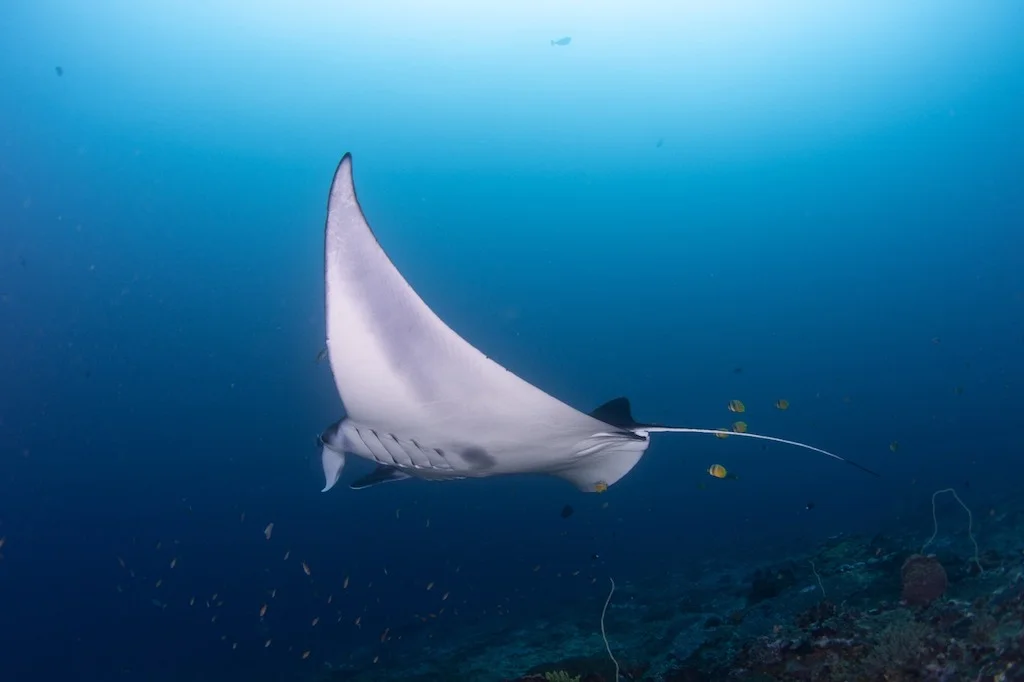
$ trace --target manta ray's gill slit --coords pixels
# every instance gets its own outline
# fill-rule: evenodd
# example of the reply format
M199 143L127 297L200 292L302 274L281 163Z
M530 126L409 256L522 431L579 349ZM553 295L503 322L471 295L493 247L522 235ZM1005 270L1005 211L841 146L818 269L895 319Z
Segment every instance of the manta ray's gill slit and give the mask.
M391 454L381 443L376 433L373 429L356 429L356 433L359 437L367 450L377 462L384 464L392 465L397 464Z
M403 466L415 466L414 460L394 435L390 433L385 433L383 439L379 433L374 433L383 448L389 452L396 464Z
M368 456L378 464L397 467L401 469L441 470L453 470L453 467L446 454L442 449L425 447L414 439L405 440L390 432L383 432L370 428L360 428L353 425L351 430L362 444Z
M385 433L381 438L381 433L374 429L365 429L369 433L364 435L360 430L360 436L377 461L381 463L405 468L414 466L414 462L393 434Z
M429 455L425 452L413 441L407 441L403 443L398 437L393 434L388 434L396 446L402 449L403 453L408 457L414 467L419 468L430 468L431 466Z
M444 452L437 448L429 448L422 445L415 439L409 439L412 445L425 459L425 463L421 468L444 469L450 469L452 468Z

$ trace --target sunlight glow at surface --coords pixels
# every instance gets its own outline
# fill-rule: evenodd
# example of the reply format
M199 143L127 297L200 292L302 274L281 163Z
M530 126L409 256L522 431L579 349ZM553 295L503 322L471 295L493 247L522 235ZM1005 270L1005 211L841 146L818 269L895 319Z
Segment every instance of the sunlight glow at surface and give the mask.
M185 138L248 146L257 138L272 147L309 149L331 138L359 139L354 145L420 151L486 148L503 159L525 148L593 157L613 151L627 154L641 141L668 137L696 150L714 140L719 155L733 147L754 153L874 130L910 118L956 109L957 99L997 73L1012 38L1008 14L1021 14L992 3L910 1L906 3L792 0L770 3L741 0L673 3L661 0L472 3L459 0L364 3L311 0L289 3L226 0L171 2L104 0L92 3L49 1L26 7L10 27L48 21L50 42L16 43L5 50L21 64L66 66L75 109L124 131L161 127ZM549 40L571 35L571 46L553 49Z

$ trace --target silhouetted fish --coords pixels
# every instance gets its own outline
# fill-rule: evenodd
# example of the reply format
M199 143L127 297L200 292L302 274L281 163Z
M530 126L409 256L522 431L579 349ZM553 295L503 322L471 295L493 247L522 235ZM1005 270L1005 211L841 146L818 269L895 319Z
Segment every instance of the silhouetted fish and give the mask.
M55 69L56 74L58 77L62 76L64 72L61 66L56 66Z
M569 518L574 512L573 507L569 505L565 505L561 511L561 517L564 519Z
M566 36L557 40L551 40L551 46L565 46L569 45L571 41L571 37Z

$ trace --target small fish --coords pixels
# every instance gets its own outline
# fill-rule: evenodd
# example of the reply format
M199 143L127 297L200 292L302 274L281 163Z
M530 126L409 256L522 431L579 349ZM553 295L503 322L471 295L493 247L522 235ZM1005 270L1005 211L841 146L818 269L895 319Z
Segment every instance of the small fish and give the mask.
M790 404L788 400L779 398L781 399L776 400L774 404L775 407L780 410L788 410Z
M350 580L349 576L346 576L343 582L343 589L347 589Z
M175 557L174 559L173 557L170 563L169 566L172 569L174 569L177 563L177 558Z
M450 592L445 592L442 597L442 601L444 601L448 599Z
M899 441L895 440L889 444L889 447L890 451L894 453L897 452L900 446Z
M274 525L273 521L266 526L264 530L264 534L267 540L270 540L273 532Z
M565 505L562 509L560 514L561 518L566 519L573 515L574 511L573 507L569 505Z
M565 46L569 45L571 41L571 37L567 36L556 40L551 40L551 46Z
M656 143L656 148L660 148L663 146L664 142L664 138L659 138Z
M320 364L328 355L328 347L324 346L317 355L315 360L316 364Z
M720 439L728 438L729 434L729 429L725 428L721 428L715 431L715 436Z
M267 639L264 646L266 648L269 648L271 645L272 639Z
M285 554L284 555L283 560L287 561L289 558L290 554L290 550L286 550Z
M812 501L810 501L806 504L805 508L809 511L814 509L816 504Z
M733 400L728 401L727 408L730 412L741 413L745 412L745 406L743 402L739 400Z
M302 653L301 657L302 661L308 659L311 653L308 649Z
M163 581L161 580L163 579L158 579L155 584L156 589L157 588L161 587Z
M385 628L380 637L380 642L382 643L386 641L389 632L389 628Z
M311 570L307 563L303 561L301 564L304 572L307 576L311 576Z
M267 604L263 604L261 608L260 609L259 614L260 618L263 618L267 612L268 606Z
M719 464L712 464L707 471L713 477L721 479L734 479L738 478L734 474L730 474L724 466Z
M434 582L429 582L426 587L427 592L428 591L432 590L434 586Z
M318 624L318 623L320 619L318 618L320 617L315 617L312 619L311 626L314 627Z
M748 425L743 421L736 421L732 426L732 430L737 433L746 433L748 429Z
M63 68L60 66L56 66L55 68L55 72L58 77L59 77L63 76L64 72Z
M605 481L600 481L595 484L594 489L595 493L602 493L608 491L608 485Z
M354 620L354 625L360 628L361 628L361 616L359 616Z
M194 606L195 601L195 597L194 596L190 598L189 603L189 607Z

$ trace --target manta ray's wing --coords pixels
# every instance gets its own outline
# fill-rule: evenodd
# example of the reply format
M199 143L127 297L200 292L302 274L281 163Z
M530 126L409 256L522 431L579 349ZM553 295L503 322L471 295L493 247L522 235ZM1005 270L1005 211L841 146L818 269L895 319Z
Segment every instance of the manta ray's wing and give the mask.
M358 203L353 181L351 155L346 155L338 166L330 192L325 241L327 348L335 383L350 420L367 430L415 440L416 445L462 444L486 452L485 464L497 473L555 472L584 488L596 479L609 485L633 468L646 446L647 439L597 420L561 402L492 361L450 329L418 296L386 255L371 230ZM632 443L620 457L611 456L619 443ZM599 448L585 442L596 435L606 437ZM336 480L340 465L329 471L325 448L325 471Z

